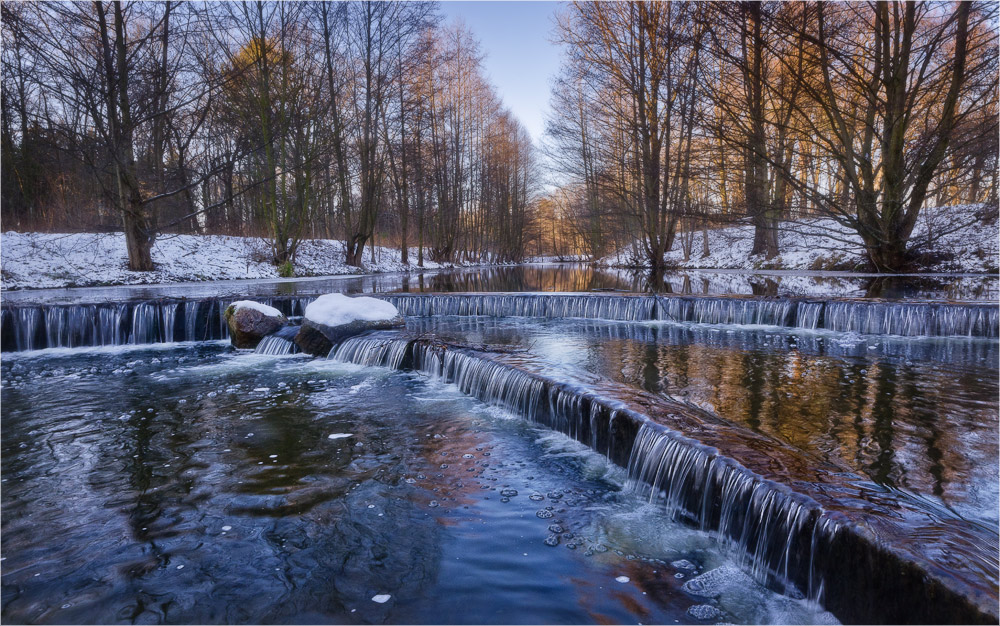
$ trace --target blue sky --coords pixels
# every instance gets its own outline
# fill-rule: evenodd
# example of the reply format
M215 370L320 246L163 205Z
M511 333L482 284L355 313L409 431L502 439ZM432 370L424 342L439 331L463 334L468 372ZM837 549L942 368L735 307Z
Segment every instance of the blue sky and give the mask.
M505 104L525 126L537 144L544 130L544 115L548 108L550 80L558 72L560 56L559 47L550 42L554 21L554 14L560 3L555 2L501 1L468 1L448 2L440 2L441 11L449 21L457 17L462 19L479 40L486 56L485 67Z

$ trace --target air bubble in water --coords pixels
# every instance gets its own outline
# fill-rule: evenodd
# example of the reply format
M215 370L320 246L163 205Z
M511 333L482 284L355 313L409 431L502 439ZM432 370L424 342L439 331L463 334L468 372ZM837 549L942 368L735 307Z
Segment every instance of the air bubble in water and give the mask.
M714 606L701 604L703 605L694 605L687 610L687 614L693 618L702 621L716 620L722 617L722 612Z

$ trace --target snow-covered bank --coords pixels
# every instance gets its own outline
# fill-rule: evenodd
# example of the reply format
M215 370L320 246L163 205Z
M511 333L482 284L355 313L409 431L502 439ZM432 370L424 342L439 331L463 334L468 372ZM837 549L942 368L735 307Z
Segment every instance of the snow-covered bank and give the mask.
M867 258L859 236L832 219L811 219L782 223L779 232L779 256L768 261L759 255L751 255L754 233L753 227L744 225L708 230L709 256L703 256L703 232L697 231L690 240L690 254L685 258L682 233L678 235L672 250L665 255L668 266L689 269L736 269L747 270L770 269L801 270L865 270ZM919 220L913 235L914 240L926 239L929 231L936 238L926 251L928 260L925 271L953 273L995 273L1000 263L1000 231L996 220L985 222L976 217L982 205L959 205L926 210ZM623 249L598 261L600 265L615 267L634 265L637 260L645 262L634 250Z
M124 237L122 233L104 234L81 233L69 234L5 232L0 237L0 260L3 289L48 288L78 286L150 284L197 281L278 278L278 269L268 261L268 244L259 238L204 235L166 235L157 239L152 250L156 270L152 272L134 272L127 269L127 255ZM373 263L370 248L365 251L363 269L345 265L342 242L333 240L303 240L296 255L295 272L297 276L319 276L403 271L414 268L417 256L415 248L411 250L409 267L401 263L399 249L377 247ZM424 259L424 268L435 269L444 265Z

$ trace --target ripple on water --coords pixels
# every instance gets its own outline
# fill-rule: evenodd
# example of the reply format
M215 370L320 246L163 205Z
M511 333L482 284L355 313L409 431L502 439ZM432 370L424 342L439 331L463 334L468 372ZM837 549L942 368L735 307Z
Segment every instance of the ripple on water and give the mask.
M456 396L438 404L413 402L406 393L431 387L414 376L387 374L345 402L345 391L371 377L371 369L327 370L318 389L317 368L307 360L248 360L225 353L203 356L203 368L153 379L159 368L175 367L179 360L167 351L161 364L137 364L135 378L65 377L80 368L67 362L63 373L29 380L27 390L3 388L4 477L24 481L2 491L4 507L17 500L17 515L3 516L5 581L17 586L19 595L4 603L3 618L13 623L37 608L72 603L72 622L163 621L163 615L140 607L135 588L155 585L177 621L210 622L224 614L233 621L355 620L378 621L389 607L400 621L481 622L510 609L512 595L526 600L532 620L585 622L596 611L618 622L685 620L685 596L670 574L654 575L650 558L685 556L709 567L721 560L707 536L679 527L621 491L605 459L559 434L539 440L538 430L467 409L476 402ZM453 459L471 450L494 455L482 478L461 485L469 462L438 469L443 450ZM566 601L583 588L597 588L621 573L636 584L594 599L594 607ZM531 476L532 498L502 507L477 483L493 479L508 502ZM733 619L756 621L762 609L730 610L724 593L718 602ZM279 389L288 406L253 398L257 388ZM66 540L55 544L35 533L39 521ZM89 585L108 571L129 573L106 581L98 593ZM88 356L110 372L121 356ZM148 552L154 544L174 561L163 566ZM48 564L42 573L23 567L24 557ZM522 550L537 541L568 550ZM534 509L526 503L547 498L557 508ZM353 436L364 439L355 445L324 442ZM328 607L323 615L299 613L301 607ZM211 589L199 588L192 577L216 581ZM241 360L240 367L214 367L229 360ZM676 539L690 533L706 543ZM591 558L570 551L580 546ZM275 590L287 595L276 605ZM30 581L46 580L44 590Z

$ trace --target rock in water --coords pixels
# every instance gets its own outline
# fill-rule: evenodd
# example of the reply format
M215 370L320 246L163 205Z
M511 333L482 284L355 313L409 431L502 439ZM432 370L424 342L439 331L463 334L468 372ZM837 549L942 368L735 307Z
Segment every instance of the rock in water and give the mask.
M256 348L264 337L277 331L288 324L288 320L279 310L263 304L251 301L238 301L231 304L224 312L224 316L229 329L232 345L237 348L250 349Z
M333 346L343 340L370 330L383 330L405 326L405 322L392 304L375 298L363 297L350 298L341 294L326 294L307 306L303 322L294 340L303 352L316 356L327 356Z

